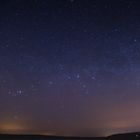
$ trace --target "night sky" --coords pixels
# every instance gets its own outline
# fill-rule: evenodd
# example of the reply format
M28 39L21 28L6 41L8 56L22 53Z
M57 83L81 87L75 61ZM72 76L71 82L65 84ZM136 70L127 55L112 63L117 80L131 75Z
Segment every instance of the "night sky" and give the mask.
M44 134L78 136L102 136L122 132L140 131L140 2L136 0L49 0L0 0L0 133L31 134Z

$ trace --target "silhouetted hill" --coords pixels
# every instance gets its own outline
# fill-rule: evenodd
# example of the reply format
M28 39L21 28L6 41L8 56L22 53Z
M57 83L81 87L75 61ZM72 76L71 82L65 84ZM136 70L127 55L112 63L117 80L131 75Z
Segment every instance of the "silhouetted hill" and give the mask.
M0 140L140 140L140 132L134 132L136 133L131 133L117 134L106 137L71 137L55 136L51 136L35 135L18 135L2 134L0 136Z
M140 140L140 132L134 132L132 133L125 133L112 135L108 137L107 138L111 140L123 140L121 139L126 140Z
M56 139L61 140L103 140L106 138L100 137L70 137L56 136L50 136L36 135L13 135L5 134L1 134L0 136L0 140L58 140Z

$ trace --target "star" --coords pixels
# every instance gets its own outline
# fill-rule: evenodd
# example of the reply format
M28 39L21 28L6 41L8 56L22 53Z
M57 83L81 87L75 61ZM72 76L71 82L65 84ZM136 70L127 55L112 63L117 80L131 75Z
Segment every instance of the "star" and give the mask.
M137 39L132 40L135 42L137 42Z
M93 76L90 78L93 80L97 79Z
M53 85L53 81L49 81L49 85Z
M19 94L19 95L23 93L23 91L21 90L17 90L17 94Z
M80 77L79 73L78 75L77 73L76 78L79 79Z

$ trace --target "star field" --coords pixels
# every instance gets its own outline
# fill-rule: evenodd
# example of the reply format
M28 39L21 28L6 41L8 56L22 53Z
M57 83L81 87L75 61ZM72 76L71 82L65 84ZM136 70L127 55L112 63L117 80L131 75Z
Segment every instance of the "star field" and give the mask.
M1 0L0 3L0 111L0 133L26 133L63 135L76 135L80 136L85 135L100 136L114 133L130 131L139 131L140 127L139 122L140 113L139 108L140 94L139 96L140 86L140 22L139 18L140 8L140 2L136 0L119 0L115 1L107 0L20 0Z

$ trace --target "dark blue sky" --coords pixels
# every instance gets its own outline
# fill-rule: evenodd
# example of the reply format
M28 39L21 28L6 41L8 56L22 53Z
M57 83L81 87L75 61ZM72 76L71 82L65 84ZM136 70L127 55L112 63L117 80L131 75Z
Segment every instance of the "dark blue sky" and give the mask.
M107 135L120 132L136 131L140 131L140 112L139 108L140 104L140 20L140 2L137 0L50 0L1 0L0 3L0 111L0 132L5 133L31 133L42 134L90 136L103 135Z

